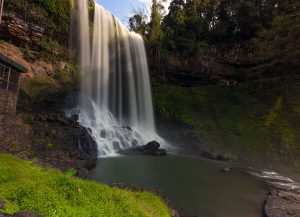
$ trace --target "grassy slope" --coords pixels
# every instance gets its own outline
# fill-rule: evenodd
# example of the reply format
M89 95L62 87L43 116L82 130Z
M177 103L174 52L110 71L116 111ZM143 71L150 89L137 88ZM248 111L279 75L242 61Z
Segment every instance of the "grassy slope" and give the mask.
M300 101L299 97L300 91L300 79L288 82L288 91L282 81L256 82L239 84L238 86L230 87L208 86L187 88L155 83L153 90L155 110L165 117L178 120L195 128L199 135L215 147L232 152L255 164L265 165L265 160L268 160L271 164L275 162L292 165L296 168L300 163L299 159L300 153ZM278 167L278 163L274 166Z
M43 168L36 166L31 162L18 159L8 155L0 154L0 198L6 201L5 211L0 210L0 212L9 213L14 213L21 210L27 210L35 212L44 216L54 217L55 216L62 216L66 217L71 216L139 216L170 216L168 208L158 196L148 192L131 192L110 187L93 182L70 178L56 170Z

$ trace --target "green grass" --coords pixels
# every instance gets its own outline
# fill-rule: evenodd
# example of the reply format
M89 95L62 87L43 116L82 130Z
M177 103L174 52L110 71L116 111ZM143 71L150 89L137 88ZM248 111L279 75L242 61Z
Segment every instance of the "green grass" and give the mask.
M257 159L275 161L291 164L295 166L300 165L297 160L300 153L300 138L299 134L300 128L300 101L299 97L300 91L300 84L298 79L288 81L288 88L286 89L283 81L253 82L246 83L231 87L207 86L187 88L162 84L156 84L153 88L154 104L156 112L160 113L163 117L175 119L194 128L202 139L214 147L228 151L256 163Z
M64 217L79 216L91 217L104 216L157 216L161 217L170 215L168 208L164 202L157 196L148 192L132 192L115 188L111 188L105 185L94 182L72 178L56 170L52 169L42 168L33 164L33 162L18 159L9 155L0 154L0 198L6 202L5 209L0 212L11 214L24 210L32 211L38 214L51 217L60 216Z

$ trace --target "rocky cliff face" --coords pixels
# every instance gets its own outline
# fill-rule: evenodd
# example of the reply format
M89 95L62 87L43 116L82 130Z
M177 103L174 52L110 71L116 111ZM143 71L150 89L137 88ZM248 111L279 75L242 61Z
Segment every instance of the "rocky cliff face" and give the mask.
M4 12L1 25L0 26L0 38L6 40L13 41L15 44L20 45L30 44L35 46L39 46L41 44L41 40L45 33L45 28L41 26L28 22L27 22L18 16L18 15L11 12L10 13Z
M65 117L63 112L69 95L72 96L69 103L74 103L76 99L76 93L78 89L79 79L79 71L75 65L63 60L47 59L41 58L40 53L36 51L27 50L5 42L0 42L0 53L23 65L28 69L28 73L21 75L21 87L18 102L16 116L6 116L2 115L0 118L0 152L10 153L23 158L37 158L40 164L55 167L64 170L70 167L76 168L79 176L86 178L89 177L89 172L85 165L91 165L85 163L86 160L97 157L97 145L84 128L80 126L77 122ZM13 40L27 41L38 44L38 40L33 42L32 35L28 34L26 27L21 26ZM79 141L87 146L83 149L79 147ZM17 27L13 27L15 32Z
M15 93L11 92L6 90L0 89L0 114L14 114L16 109L16 103L17 97Z
M235 73L234 67L217 62L217 59L209 56L195 57L188 57L190 58L170 56L165 60L163 70L152 70L153 75L162 74L172 83L183 86L193 86L209 84L213 84L226 85L227 80L231 84L235 83L234 79Z

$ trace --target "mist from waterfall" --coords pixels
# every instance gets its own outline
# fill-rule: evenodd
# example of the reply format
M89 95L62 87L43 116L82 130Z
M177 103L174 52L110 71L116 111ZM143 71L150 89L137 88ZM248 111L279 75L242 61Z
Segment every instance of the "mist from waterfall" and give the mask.
M91 134L98 144L99 155L105 155L112 154L120 148L126 148L146 144L146 143L159 138L156 134L155 129L150 81L147 60L143 38L138 34L131 32L115 17L101 6L95 3L94 21L92 39L92 44L90 40L88 6L86 0L80 0L77 9L79 29L80 53L80 65L82 73L81 89L79 107L75 110L79 115L79 123L89 129Z

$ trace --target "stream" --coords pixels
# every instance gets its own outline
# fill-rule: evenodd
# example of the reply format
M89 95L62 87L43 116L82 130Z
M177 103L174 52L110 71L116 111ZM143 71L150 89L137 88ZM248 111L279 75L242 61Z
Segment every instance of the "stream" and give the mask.
M137 187L158 190L167 197L171 203L181 214L192 216L215 217L262 217L263 203L267 195L267 188L264 182L240 169L234 169L228 173L222 172L221 168L229 165L225 163L205 160L196 157L173 155L169 155L165 157L154 157L142 156L130 157L124 156L99 158L93 179L105 184L122 183L126 185L133 185Z

